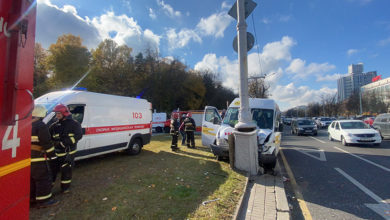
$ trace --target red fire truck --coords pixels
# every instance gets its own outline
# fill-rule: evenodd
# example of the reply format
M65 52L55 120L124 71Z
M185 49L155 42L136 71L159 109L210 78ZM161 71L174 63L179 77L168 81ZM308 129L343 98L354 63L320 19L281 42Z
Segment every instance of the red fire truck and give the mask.
M0 219L29 219L30 160L31 117L31 114L34 104L32 93L33 83L33 61L34 55L35 33L36 1L30 0L0 0L0 112L0 137L1 141L0 154Z

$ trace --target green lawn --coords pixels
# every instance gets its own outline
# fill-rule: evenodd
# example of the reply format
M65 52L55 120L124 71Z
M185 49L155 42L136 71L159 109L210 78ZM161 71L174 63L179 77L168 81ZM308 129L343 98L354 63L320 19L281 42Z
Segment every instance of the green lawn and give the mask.
M170 152L170 135L163 134L157 136L153 136L150 144L146 145L140 155L134 156L129 156L123 153L116 153L76 162L76 167L73 174L72 190L70 194L60 194L59 184L58 180L53 190L56 198L61 201L58 206L44 209L30 209L30 219L36 219L230 219L233 215L238 201L243 192L243 188L245 184L245 176L230 169L229 163L216 161L209 148L201 146L200 136L196 136L196 143L197 149L191 149L181 146L179 152ZM214 198L219 200L202 205L203 201L213 200Z

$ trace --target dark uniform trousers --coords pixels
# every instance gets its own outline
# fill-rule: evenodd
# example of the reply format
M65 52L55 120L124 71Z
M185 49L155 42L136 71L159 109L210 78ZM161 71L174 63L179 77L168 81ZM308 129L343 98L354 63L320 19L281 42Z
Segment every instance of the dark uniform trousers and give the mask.
M41 202L46 201L46 200L51 198L52 194L51 195L52 183L51 174L46 161L41 161L37 162L32 162L31 165L31 171L30 192L30 196L32 200L36 200L37 202Z
M49 162L55 160L54 148L51 142L50 138L50 134L47 126L43 122L39 120L32 123L31 150L31 165L30 188L30 193L31 201L42 202L49 200L52 196L51 189L52 191L52 185L51 172Z
M63 191L67 190L70 186L72 178L72 169L74 165L74 152L73 154L67 153L56 153L57 155L57 159L52 165L52 170L53 168L52 175L52 179L54 183L56 179L59 172L60 174L61 172L61 187L62 191Z
M171 129L170 130L170 134L172 135L172 139L171 148L173 150L177 150L178 148L177 144L178 142L178 136L180 123L179 122L177 119L173 119L172 121L171 119L171 126L170 124Z
M69 115L66 119L55 123L50 126L50 132L55 143L55 150L57 159L52 165L52 179L54 183L59 172L61 175L61 188L63 192L67 190L70 186L72 181L72 169L74 166L74 158L77 151L77 141L81 139L82 135L81 127L79 123L71 118Z
M184 123L186 135L187 143L187 147L191 148L195 148L195 142L194 137L195 127L196 129L195 121L191 118L186 118L183 123Z

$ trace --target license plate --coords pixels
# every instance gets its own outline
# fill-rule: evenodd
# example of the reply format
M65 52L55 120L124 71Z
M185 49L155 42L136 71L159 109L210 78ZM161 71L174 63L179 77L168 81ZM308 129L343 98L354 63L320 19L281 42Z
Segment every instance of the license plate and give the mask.
M310 133L313 131L311 130L307 130L304 132Z
M364 141L372 141L372 139L370 138L362 138L359 140Z

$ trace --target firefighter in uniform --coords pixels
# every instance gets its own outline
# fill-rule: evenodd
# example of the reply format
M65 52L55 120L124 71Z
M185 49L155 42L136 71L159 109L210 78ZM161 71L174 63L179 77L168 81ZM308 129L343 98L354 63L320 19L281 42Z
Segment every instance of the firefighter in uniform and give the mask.
M32 113L32 123L31 146L31 170L30 193L31 201L37 203L37 207L39 208L51 206L58 204L58 201L52 198L52 178L49 163L50 160L55 160L56 158L53 144L52 144L48 126L41 120L46 116L47 112L46 108L42 105L37 104L34 109Z
M72 178L72 168L74 165L74 157L77 150L77 142L81 139L82 135L82 131L81 126L77 121L73 120L71 114L69 110L66 106L62 104L58 104L53 110L56 114L58 121L54 123L50 126L50 133L54 142L57 159L57 163L53 164L53 182L55 182L57 174L61 171L61 188L63 193L68 193Z
M195 146L194 133L196 129L196 125L194 119L192 118L192 114L193 113L189 112L180 127L183 127L184 125L184 129L186 133L187 145L188 148L195 148Z
M178 137L179 131L180 123L178 119L179 116L178 113L173 113L173 118L171 120L170 129L170 133L172 136L172 140L171 147L172 151L177 151L179 149L177 145L178 141Z
M182 137L182 140L181 145L184 146L185 146L186 138L186 134L184 130L184 126L182 127L180 127L179 131ZM180 125L182 124L186 117L186 114L183 114L180 119Z

